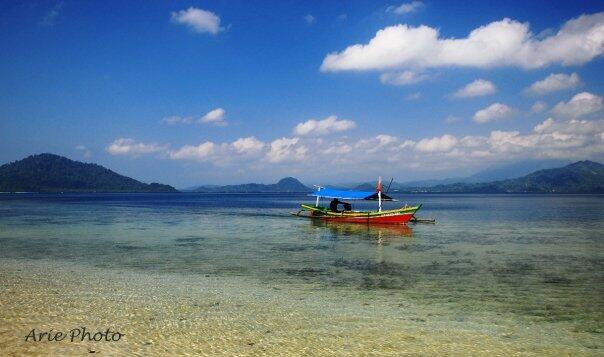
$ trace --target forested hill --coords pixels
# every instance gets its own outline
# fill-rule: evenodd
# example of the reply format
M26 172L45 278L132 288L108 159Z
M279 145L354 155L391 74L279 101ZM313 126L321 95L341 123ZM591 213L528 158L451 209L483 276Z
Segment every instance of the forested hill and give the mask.
M147 184L116 173L100 165L75 161L58 155L46 153L30 156L24 159L0 166L0 192L179 192L171 186L155 183Z
M447 193L604 193L604 165L591 161L581 161L559 168L540 170L519 178L497 181L486 183L477 183L473 184L465 183L459 183L422 188L416 188L411 191L418 192Z

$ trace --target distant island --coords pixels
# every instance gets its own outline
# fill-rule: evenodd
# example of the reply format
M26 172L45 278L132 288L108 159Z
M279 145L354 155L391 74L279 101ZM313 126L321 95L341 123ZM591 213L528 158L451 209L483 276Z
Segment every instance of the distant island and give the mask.
M186 191L192 192L213 193L306 193L314 191L303 184L298 180L292 177L287 177L280 180L275 184L263 184L253 183L234 185L227 185L223 186L215 185L206 185L197 187Z
M30 156L24 159L0 166L0 192L39 192L43 193L50 192L138 192L155 193L180 192L171 186L157 183L147 184L116 173L100 165L75 161L58 155L44 153Z

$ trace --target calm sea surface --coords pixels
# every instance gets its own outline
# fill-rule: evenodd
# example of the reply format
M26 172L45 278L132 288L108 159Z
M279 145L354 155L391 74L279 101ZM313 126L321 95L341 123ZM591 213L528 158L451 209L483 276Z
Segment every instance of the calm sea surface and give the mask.
M215 194L1 194L0 199L0 262L33 261L56 265L66 264L139 276L173 274L191 279L200 278L232 279L257 288L272 287L267 293L277 299L286 291L289 296L315 294L319 308L323 302L326 311L342 297L354 304L371 300L377 302L372 313L401 317L409 314L395 308L414 306L415 313L426 312L409 323L447 329L447 320L452 329L482 329L485 334L503 324L510 335L496 338L519 339L513 343L535 346L546 329L552 342L587 353L603 349L604 303L604 196L558 195L394 195L404 203L423 203L418 218L436 218L437 224L411 224L407 227L374 227L346 224L325 224L291 216L301 202L314 202L305 195Z

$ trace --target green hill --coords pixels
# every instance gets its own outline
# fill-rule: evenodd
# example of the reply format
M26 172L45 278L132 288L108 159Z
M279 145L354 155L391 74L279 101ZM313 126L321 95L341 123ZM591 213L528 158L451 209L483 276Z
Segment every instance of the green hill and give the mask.
M418 192L449 193L604 193L604 165L591 161L581 161L559 168L540 170L519 178L491 182L489 183L457 183L445 185L440 185L424 188L416 188L411 191Z
M306 186L296 179L292 177L285 177L275 184L261 184L253 183L234 185L217 186L215 185L200 186L191 190L193 192L218 193L289 193L310 192L313 190Z
M131 178L120 175L102 166L96 164L74 161L64 157L52 154L45 153L31 156L24 159L0 166L0 192L179 192L171 186L157 183L146 184Z

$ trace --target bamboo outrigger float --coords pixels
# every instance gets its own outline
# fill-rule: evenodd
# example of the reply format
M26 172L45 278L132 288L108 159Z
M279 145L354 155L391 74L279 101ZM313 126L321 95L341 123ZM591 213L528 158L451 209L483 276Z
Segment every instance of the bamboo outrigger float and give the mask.
M309 195L317 197L315 205L301 204L301 210L295 215L299 215L303 211L308 211L311 218L317 218L324 221L357 223L372 224L405 224L411 220L416 212L421 208L421 204L416 206L406 206L396 209L386 210L382 210L382 201L396 201L382 192L381 178L380 178L375 192L367 191L344 191L321 187L316 191ZM351 206L344 202L338 201L339 199L348 200L363 200L378 201L378 211L360 211L345 209ZM333 199L331 207L320 206L320 198L329 198ZM337 203L344 203L345 210L337 210ZM336 209L332 206L335 201Z

